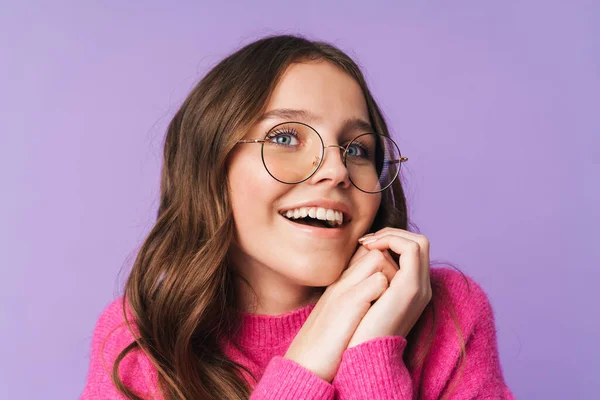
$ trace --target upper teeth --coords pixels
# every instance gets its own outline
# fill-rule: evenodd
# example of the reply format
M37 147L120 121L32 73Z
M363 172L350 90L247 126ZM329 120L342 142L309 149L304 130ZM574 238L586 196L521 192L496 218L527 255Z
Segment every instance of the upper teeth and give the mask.
M308 216L315 219L327 221L340 225L343 223L343 213L332 209L327 209L319 207L302 207L283 212L282 214L286 217L291 219L295 219L304 218Z

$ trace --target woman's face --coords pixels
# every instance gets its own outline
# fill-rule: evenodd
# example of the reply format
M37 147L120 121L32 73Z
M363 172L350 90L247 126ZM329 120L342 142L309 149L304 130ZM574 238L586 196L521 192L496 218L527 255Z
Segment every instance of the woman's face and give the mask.
M284 184L274 179L263 166L260 144L238 144L231 155L228 172L230 196L235 224L235 244L231 251L231 260L239 270L254 285L278 282L278 287L295 285L321 287L330 285L340 276L357 247L357 239L367 232L373 222L381 200L381 194L370 194L359 191L350 181L339 148L326 148L322 164L315 174L306 181L296 184ZM263 139L267 131L278 123L296 121L307 123L319 132L325 145L344 145L366 130L358 127L357 120L369 124L369 116L363 94L357 82L342 70L328 62L293 63L285 73L272 94L265 115L275 110L288 110L287 116L274 113L255 125L246 135L244 139ZM344 223L338 228L305 225L287 218L281 214L301 207L330 209L344 213ZM302 110L303 114L293 115L289 110Z

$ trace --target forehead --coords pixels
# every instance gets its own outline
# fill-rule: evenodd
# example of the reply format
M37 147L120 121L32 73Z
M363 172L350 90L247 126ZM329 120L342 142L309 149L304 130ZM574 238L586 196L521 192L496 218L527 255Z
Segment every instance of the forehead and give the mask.
M327 61L291 64L282 76L270 97L266 110L259 122L296 121L308 123L318 129L337 130L350 127L362 130L372 130L369 121L369 116L364 95L359 85L353 78L338 67L328 62Z

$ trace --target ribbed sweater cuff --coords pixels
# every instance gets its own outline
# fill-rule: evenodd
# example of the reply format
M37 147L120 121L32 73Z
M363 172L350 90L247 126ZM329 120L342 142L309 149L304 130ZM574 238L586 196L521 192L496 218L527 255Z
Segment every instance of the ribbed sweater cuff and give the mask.
M301 399L310 400L333 400L334 396L334 386L316 374L300 365L292 360L279 356L275 356L269 362L262 376L251 395L250 399L255 400L297 400Z
M412 381L408 370L402 358L407 342L403 336L384 336L367 341L344 351L343 357L333 382L337 399L344 400L375 399L412 399Z

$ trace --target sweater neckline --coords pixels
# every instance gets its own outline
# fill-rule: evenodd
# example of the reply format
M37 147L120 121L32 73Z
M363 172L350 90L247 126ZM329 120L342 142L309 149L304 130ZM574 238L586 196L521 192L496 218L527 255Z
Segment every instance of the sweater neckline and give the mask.
M241 346L245 348L272 348L289 345L303 325L314 308L316 304L309 304L282 314L276 315L258 314L237 310L236 311L240 325L234 340Z

